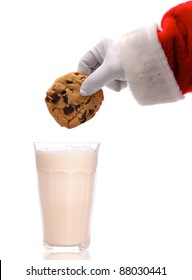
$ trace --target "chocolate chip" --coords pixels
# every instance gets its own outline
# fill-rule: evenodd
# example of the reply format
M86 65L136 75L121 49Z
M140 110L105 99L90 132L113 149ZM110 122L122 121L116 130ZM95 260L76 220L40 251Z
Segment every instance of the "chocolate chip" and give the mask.
M66 90L64 90L60 93L64 95L65 93L66 95Z
M82 116L82 118L86 118L86 110Z
M75 105L75 110L77 111L80 107L80 105Z
M63 96L63 99L66 104L68 104L68 97L67 96Z
M50 101L50 98L47 96L46 95L45 101L48 102Z
M71 80L66 80L67 85L68 84L72 84L74 82Z
M71 105L68 107L64 107L63 110L65 115L67 115L73 112L74 110L74 109Z
M86 102L85 104L88 104L90 102L91 98L90 96L89 98Z
M86 110L85 112L82 116L81 124L82 122L83 124L86 120Z
M86 122L86 118L84 118L83 120L82 118L81 124L85 122Z
M92 115L94 114L94 110L93 109L89 109L89 114Z
M59 101L60 97L55 91L51 96L52 100L51 102L55 104Z

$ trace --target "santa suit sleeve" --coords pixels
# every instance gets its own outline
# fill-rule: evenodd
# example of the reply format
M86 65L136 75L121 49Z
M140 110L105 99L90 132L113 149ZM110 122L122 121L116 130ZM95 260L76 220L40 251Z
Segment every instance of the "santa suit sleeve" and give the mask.
M161 22L161 26L154 25L136 30L121 37L120 42L120 50L122 63L130 89L138 103L142 105L149 105L163 103L174 102L184 98L185 93L192 91L192 1L190 1L179 5L169 10L163 17Z

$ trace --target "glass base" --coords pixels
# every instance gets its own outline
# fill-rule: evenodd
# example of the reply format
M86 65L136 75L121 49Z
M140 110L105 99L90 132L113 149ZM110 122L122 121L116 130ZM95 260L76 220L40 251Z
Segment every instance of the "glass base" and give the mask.
M84 243L79 245L71 246L53 246L44 242L44 248L45 248L47 252L77 252L85 250L89 247L90 244L88 243Z
M46 260L90 260L90 255L88 251L86 250L82 250L84 251L77 251L79 252L73 251L69 252L67 251L63 252L46 251L44 253L43 259Z

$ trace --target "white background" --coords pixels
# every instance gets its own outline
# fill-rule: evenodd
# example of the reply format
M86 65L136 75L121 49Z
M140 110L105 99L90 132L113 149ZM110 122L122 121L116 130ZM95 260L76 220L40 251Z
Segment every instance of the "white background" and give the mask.
M0 199L0 257L2 261L3 279L30 279L25 274L25 270L32 265L41 268L48 265L54 268L79 265L87 267L114 268L118 270L118 266L157 266L166 267L168 276L152 276L145 279L190 279L192 275L191 269L192 233L192 197L191 192L192 178L191 174L192 164L192 98L189 93L184 100L173 104L159 105L148 107L139 106L133 98L128 88L117 94L104 87L105 99L100 110L92 120L72 130L61 128L49 114L44 102L45 92L57 77L75 70L82 55L104 37L117 37L136 28L160 22L162 16L170 8L180 2L171 0L151 1L146 0L128 1L124 0L112 1L92 1L86 0L76 1L46 0L21 1L2 0L0 6L1 46L0 59L1 87L0 126L1 134L0 139L1 145L0 164L1 170ZM33 145L33 141L97 141L101 143L99 154L96 193L93 217L91 243L87 253L88 260L56 260L45 260L42 237ZM113 274L108 279L128 279L128 277Z

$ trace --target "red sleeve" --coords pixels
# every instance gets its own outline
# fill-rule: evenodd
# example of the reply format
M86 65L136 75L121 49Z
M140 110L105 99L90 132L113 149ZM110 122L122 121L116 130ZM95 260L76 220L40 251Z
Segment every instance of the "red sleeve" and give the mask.
M183 94L192 91L192 1L190 1L179 5L169 10L163 17L161 23L161 30L158 30L157 34L168 61L170 67L173 72L177 82Z

